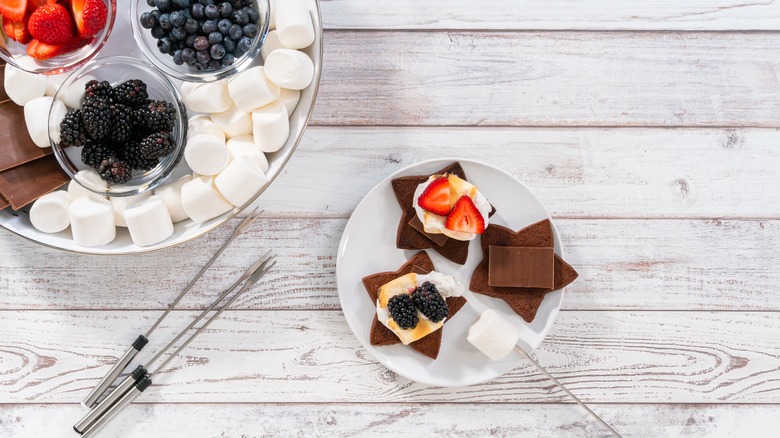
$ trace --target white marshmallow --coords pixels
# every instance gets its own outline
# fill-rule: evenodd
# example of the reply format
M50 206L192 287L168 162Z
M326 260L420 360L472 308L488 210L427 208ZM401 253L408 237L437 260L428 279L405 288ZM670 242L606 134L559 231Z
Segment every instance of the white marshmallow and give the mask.
M92 170L82 170L77 173L74 179L70 181L67 191L71 200L75 200L82 197L89 196L101 197L97 194L81 185L84 185L93 189L94 190L104 192L108 187L107 183L101 179L98 173Z
M72 202L69 208L69 215L73 237L77 244L87 247L99 246L107 244L115 240L116 232L113 209L110 201L94 196L85 196L77 199Z
M52 105L50 115L47 120L47 124L51 123L51 138L57 143L59 143L61 139L60 136L60 123L68 113L68 110L64 103L60 100L55 100Z
M282 88L294 90L302 90L311 84L314 74L314 66L310 57L301 51L289 49L278 49L271 53L265 63L265 72L267 77L276 85Z
M287 111L289 117L291 116L298 104L301 96L301 91L297 90L282 89L280 95L279 102L283 104Z
M281 0L277 2L275 10L275 23L279 38L284 46L294 49L301 49L307 47L313 43L315 38L314 26L311 17L310 12L304 0Z
M181 193L181 200L183 208L189 217L196 223L202 223L214 218L231 210L234 206L224 198L215 187L213 177L204 177L196 178L186 183L182 186Z
M212 135L225 141L225 134L212 120L208 115L199 114L190 118L188 122L188 129L187 134L189 139L196 135L203 134Z
M182 97L186 106L194 112L205 113L215 113L227 111L233 103L227 87L227 80L214 81L216 82L203 83L183 82L181 89Z
M69 108L76 109L81 109L82 100L85 90L86 83L97 78L90 75L86 75L72 82L61 98Z
M30 220L33 226L38 230L44 233L56 233L65 230L70 224L69 212L68 212L71 201L66 191L58 190L45 195L35 201L30 210Z
M262 152L271 153L279 150L286 142L289 136L289 121L286 108L278 101L252 112L252 116L254 141L257 146Z
M162 242L171 236L174 231L173 223L170 216L168 209L162 199L156 196L149 197L149 199L133 204L124 210L124 218L127 224L131 238L136 245L141 246L149 246Z
M235 105L232 106L226 112L212 114L211 119L225 134L227 138L250 134L252 133L252 120L249 112L244 112Z
M121 227L128 227L124 217L124 211L132 205L136 203L141 202L147 199L152 195L149 191L141 194L133 196L117 197L110 197L109 200L111 201L115 217L115 225Z
M185 175L174 182L160 187L155 190L154 194L162 199L168 209L170 215L173 222L176 223L184 220L189 217L183 207L181 197L181 190L183 185L192 180L192 175Z
M188 141L185 149L184 156L188 165L193 171L203 175L215 175L224 169L230 161L231 157L230 153L226 147L225 141L214 136L204 134L200 134L193 137Z
M266 105L272 102L278 98L280 93L280 88L270 81L266 75L262 66L258 66L247 69L229 80L228 84L228 88L230 95L235 103L242 111L249 112Z
M261 188L269 181L261 169L250 157L244 156L240 156L230 163L230 165L215 178L214 183L221 194L231 203L236 206L242 206L258 193Z
M265 154L255 145L253 136L247 135L248 136L243 136L231 138L227 143L227 147L234 159L241 156L246 156L252 159L260 168L264 172L266 172L268 168L268 162Z
M43 96L35 99L31 100L24 105L24 113L26 126L29 134L36 146L43 148L51 146L49 141L48 128L49 112L53 102L53 97Z
M47 96L54 96L67 78L68 78L68 74L58 74L54 75L46 75L47 83L45 94Z
M261 48L262 59L267 59L270 54L275 50L285 48L283 44L279 40L277 31L273 30L273 31L268 32Z
M27 72L17 68L9 64L6 64L4 78L4 88L10 99L19 106L23 106L34 99L45 96L47 81L46 76Z
M507 356L515 347L519 338L519 334L516 328L509 322L492 309L488 309L483 312L475 323L470 327L467 338L468 341L483 353L493 360L500 360Z

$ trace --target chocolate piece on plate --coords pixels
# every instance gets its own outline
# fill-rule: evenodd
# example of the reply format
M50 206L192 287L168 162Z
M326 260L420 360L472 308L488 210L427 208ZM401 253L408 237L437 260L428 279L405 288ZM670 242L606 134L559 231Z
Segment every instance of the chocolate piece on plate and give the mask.
M434 270L434 266L429 256L424 251L416 254L396 271L390 272L383 272L367 276L361 279L371 301L375 306L378 296L379 288L385 284L397 278L412 272L420 274L426 274ZM416 341L409 344L411 348L433 359L438 358L442 337L442 328ZM375 346L392 345L401 343L400 339L389 329L379 322L375 312L370 332L370 344ZM462 297L449 297L445 299L449 310L449 315L444 324L448 322L466 303L466 299Z
M0 171L8 169L34 160L52 154L51 148L40 148L34 144L27 131L24 115L24 109L11 101L0 104Z
M0 210L4 210L6 208L10 206L10 203L2 196L0 196Z
M517 287L554 289L554 252L552 247L528 247L500 246L490 245L489 250L489 271L488 284L492 286Z
M418 216L415 214L409 223L410 226L422 234L427 238L440 247L444 245L449 239L446 235L442 234L436 234L428 233L424 231L424 227Z
M528 322L532 322L545 295L553 290L561 289L575 280L579 274L559 256L555 255L554 267L555 273L553 289L543 288L494 287L489 285L489 246L551 247L554 245L551 224L549 220L544 220L526 227L517 232L502 226L491 224L482 236L481 244L483 252L483 260L474 271L468 288L473 292L496 298L503 299L511 308Z
M0 172L0 192L9 202L15 211L34 201L40 197L68 183L70 179L61 168L53 156L47 156L13 168Z
M6 65L4 61L0 60L0 103L10 100L9 96L5 90L4 84L5 70L5 65Z

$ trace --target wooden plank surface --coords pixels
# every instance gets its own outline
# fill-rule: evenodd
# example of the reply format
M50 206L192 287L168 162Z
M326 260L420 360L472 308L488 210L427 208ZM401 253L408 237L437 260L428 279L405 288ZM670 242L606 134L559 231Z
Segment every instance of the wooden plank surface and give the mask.
M780 114L779 60L765 54L780 51L780 33L738 33L566 32L473 32L463 31L395 32L330 31L326 36L322 81L312 122L316 125L449 125L518 126L723 126L777 127Z
M715 0L680 1L672 0L658 0L651 2L596 0L585 3L569 0L550 0L543 2L528 0L486 0L477 4L467 0L431 0L422 2L411 0L324 0L322 4L324 25L328 29L394 29L398 30L421 29L496 29L531 30L776 30L780 29L780 5L773 1Z
M155 402L212 403L364 402L541 403L568 401L563 393L533 367L518 358L519 367L488 383L461 388L436 388L410 382L376 363L357 341L339 311L227 311L171 365L171 372L159 374L142 399ZM560 314L549 337L535 353L539 362L580 397L589 402L624 403L780 403L780 364L776 328L780 322L779 312L676 312L568 311ZM80 401L120 354L119 339L131 340L150 323L157 313L130 311L3 311L4 341L0 347L0 385L5 389L4 403L74 403ZM177 311L156 336L165 340L195 313ZM139 359L140 363L161 345L150 345ZM471 309L465 309L460 318L477 318Z

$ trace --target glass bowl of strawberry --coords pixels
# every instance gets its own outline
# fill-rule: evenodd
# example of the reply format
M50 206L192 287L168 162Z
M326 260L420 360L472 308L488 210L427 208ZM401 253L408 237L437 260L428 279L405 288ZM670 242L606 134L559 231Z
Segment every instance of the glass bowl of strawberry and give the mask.
M87 62L97 54L106 42L113 26L116 12L116 0L0 0L0 15L2 19L2 33L0 37L0 57L8 63L28 72L46 74L57 74L71 70Z

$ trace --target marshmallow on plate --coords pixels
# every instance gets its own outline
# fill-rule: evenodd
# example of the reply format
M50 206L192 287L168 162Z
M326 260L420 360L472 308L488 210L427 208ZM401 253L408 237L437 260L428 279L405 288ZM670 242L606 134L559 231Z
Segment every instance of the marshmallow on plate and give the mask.
M36 146L41 148L50 147L48 131L49 112L52 106L53 98L48 96L42 96L29 101L24 106L24 113L26 126L29 134Z
M261 65L247 69L229 80L228 84L228 88L230 95L235 103L242 111L249 112L266 105L272 102L278 98L280 93L279 87L270 81Z
M197 223L202 223L221 215L231 210L234 206L224 198L219 192L215 186L213 177L202 176L185 183L182 187L181 192L181 201L184 210L191 219Z
M91 80L95 80L96 78L90 75L86 75L74 81L65 91L62 96L62 99L69 108L76 109L81 109L82 100L85 90L86 83Z
M34 99L39 98L44 96L46 92L47 82L46 76L30 73L17 68L9 64L6 64L4 78L4 88L10 99L19 106L23 106Z
M215 178L214 183L221 194L231 203L236 206L242 206L252 198L268 181L262 169L249 156L239 156L224 170Z
M206 134L199 134L189 139L186 146L184 154L185 159L190 169L202 175L215 175L224 169L230 161L231 157L229 150L226 147L225 141L217 137Z
M67 189L68 194L73 201L81 197L90 196L101 197L98 194L84 187L84 185L98 191L105 191L108 187L107 183L103 180L98 173L93 170L83 170L78 172L70 182Z
M279 40L277 31L273 30L273 31L268 32L262 46L261 50L261 54L263 59L267 59L270 54L274 51L278 49L285 48L283 44Z
M304 0L281 0L277 2L275 9L275 24L279 39L284 46L293 49L301 49L307 47L313 43L315 38L314 26L311 17L310 12Z
M285 107L278 101L257 110L252 113L253 133L255 143L262 152L270 153L278 151L286 142L289 136L290 130L288 115Z
M282 88L280 93L279 102L283 104L287 111L289 117L291 116L298 104L302 93L298 90L292 90Z
M184 220L188 218L188 216L182 205L181 192L182 186L193 179L193 175L186 175L173 182L160 187L155 190L154 194L162 199L168 209L170 215L173 222L176 223Z
M59 143L61 139L61 133L60 122L64 119L68 112L68 110L64 103L60 100L54 100L51 107L51 112L49 116L47 116L47 126L49 123L49 121L57 121L51 124L52 131L51 134L51 138L55 143Z
M133 204L124 210L124 216L131 238L136 245L141 246L149 246L162 242L171 236L174 232L173 224L167 207L162 199L156 196L153 196L145 200Z
M227 141L227 147L229 151L234 158L241 156L246 156L252 159L260 168L264 172L266 172L268 168L268 162L265 155L255 144L253 136L249 135L231 138L231 139Z
M470 327L467 338L468 341L483 353L493 360L500 360L507 356L515 347L519 338L519 334L516 328L508 321L492 309L488 309L483 312L475 323Z
M289 49L279 49L272 52L265 61L265 74L273 83L279 87L294 90L302 90L311 84L314 74L314 66L310 57L301 51Z
M113 208L111 202L102 198L94 196L83 196L73 201L69 208L69 214L73 238L76 243L82 246L88 247L101 246L109 243L113 241L116 235L116 231Z
M121 197L110 197L109 200L111 201L115 217L115 225L121 227L128 227L124 217L124 211L132 205L147 199L152 195L149 191L138 195Z
M181 89L182 97L186 106L195 112L206 113L215 113L227 111L233 103L228 90L227 80L221 80L215 82L203 83L183 82Z
M252 121L250 113L243 111L234 104L231 108L224 112L212 114L211 119L225 134L227 138L250 134L252 133Z
M225 134L212 120L209 116L201 114L189 118L188 125L187 135L189 139L195 136L195 135L204 134L212 135L225 141Z
M35 201L30 210L30 220L33 226L38 230L44 233L56 233L65 230L70 224L69 212L68 212L71 201L66 191L58 190L45 195Z
M68 74L57 74L55 75L46 75L46 88L45 95L53 97L68 77Z

